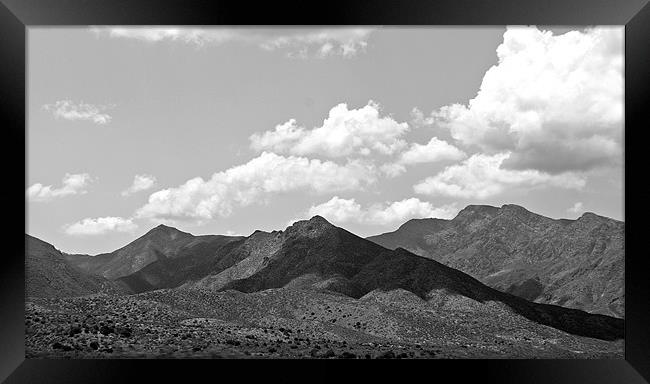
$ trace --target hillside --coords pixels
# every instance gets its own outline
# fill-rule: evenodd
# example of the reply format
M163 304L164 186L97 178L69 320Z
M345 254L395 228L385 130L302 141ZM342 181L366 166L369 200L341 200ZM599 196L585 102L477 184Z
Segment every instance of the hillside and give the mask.
M89 275L69 264L65 259L62 253L49 244L32 236L25 235L25 280L26 297L45 297L49 298L58 297L80 296L101 293L114 294L126 292L120 284L110 281L98 276Z
M538 215L516 205L505 205L500 208L488 206L471 205L463 209L453 220L429 219L413 219L404 224L396 231L369 237L371 241L390 249L401 247L419 255L435 260L467 273L490 286L532 301L552 304L620 317L624 316L624 223L587 212L576 220L561 219L557 220Z

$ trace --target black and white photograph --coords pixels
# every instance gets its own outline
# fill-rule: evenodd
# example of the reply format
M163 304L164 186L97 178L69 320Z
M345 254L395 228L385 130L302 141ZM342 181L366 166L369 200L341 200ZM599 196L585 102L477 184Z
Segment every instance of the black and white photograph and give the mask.
M85 26L33 26L26 30L25 359L625 359L625 224L624 205L625 27L621 25L383 26L278 26L91 25Z

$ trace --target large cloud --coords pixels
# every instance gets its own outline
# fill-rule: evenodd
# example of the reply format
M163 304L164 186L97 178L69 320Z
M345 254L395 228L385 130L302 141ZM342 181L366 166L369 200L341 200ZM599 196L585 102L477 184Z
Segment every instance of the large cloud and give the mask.
M250 138L252 148L258 151L269 150L279 153L287 153L297 155L308 155L315 154L333 157L340 157L354 155L368 156L372 152L387 155L392 154L406 146L406 142L399 138L408 131L408 123L399 123L388 116L380 117L379 105L371 101L365 106L358 109L348 109L347 104L342 103L332 108L321 126L310 130L297 126L294 119L278 126L272 131L267 131L261 134L253 134Z
M138 27L93 27L92 31L99 36L133 39L149 42L174 41L190 44L195 46L216 45L228 42L237 42L257 46L262 49L271 51L276 50L284 50L289 57L323 57L337 55L348 57L363 51L367 45L367 40L374 29L366 28L332 28L303 30L297 29L269 30L242 28L202 28Z
M103 125L108 124L112 118L111 116L102 112L108 109L112 108L112 106L104 105L96 105L80 102L75 102L71 100L61 100L51 104L47 104L43 106L43 109L53 113L54 117L58 119L73 120L83 120L90 121L96 124Z
M585 184L585 179L578 174L567 172L559 174L551 174L536 170L516 170L503 168L503 163L510 157L510 153L500 153L494 155L476 154L461 163L447 167L440 173L424 180L414 186L414 191L419 194L448 196L458 198L467 198L484 199L500 193L507 189L521 187L526 188L544 186L553 186L562 188L581 189Z
M62 180L62 187L58 188L55 188L51 185L44 186L42 183L36 183L30 186L27 190L27 196L30 202L45 202L50 201L56 198L87 193L87 189L93 179L91 177L88 173L76 174L71 174L67 173Z
M352 222L369 225L385 225L389 224L400 223L413 218L427 218L431 217L448 219L453 217L457 214L458 210L455 205L447 205L439 207L435 207L429 202L423 202L416 198L410 198L399 201L374 204L364 208L353 199L344 199L336 196L328 201L321 204L310 207L305 216L310 217L315 215L319 215L336 224L343 224Z
M623 29L619 27L599 27L557 35L531 27L509 27L505 33L503 42L497 49L498 63L486 72L477 95L466 105L455 104L442 108L431 115L437 123L449 128L453 138L469 146L475 146L489 153L508 151L513 152L503 166L518 169L535 169L556 173L572 170L585 170L620 163L622 159L623 107Z
M153 188L156 183L156 178L151 175L142 174L144 175L136 175L131 186L125 190L121 192L121 196L128 196L135 193Z
M110 232L131 232L137 229L137 225L133 222L131 218L111 217L101 217L97 218L87 218L72 224L64 226L64 232L70 235L98 235Z
M318 193L359 189L375 181L375 170L372 165L359 161L351 161L344 165L340 165L333 162L294 156L285 157L272 153L265 152L247 163L214 174L208 181L200 177L194 178L175 188L164 189L150 195L148 203L136 212L136 217L173 220L182 219L210 219L216 216L229 216L234 206L246 206L265 200L269 194L298 190L311 191Z

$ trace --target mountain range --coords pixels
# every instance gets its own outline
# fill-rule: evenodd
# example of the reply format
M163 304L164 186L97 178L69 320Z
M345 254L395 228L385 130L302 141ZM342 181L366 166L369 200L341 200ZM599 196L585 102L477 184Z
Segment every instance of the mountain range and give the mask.
M435 260L464 272L492 287L532 301L551 304L619 317L624 317L624 223L591 213L585 213L576 220L561 219L556 220L533 213L518 205L505 205L499 208L485 205L471 205L460 211L453 220L433 219L414 219L405 223L395 231L366 238L389 249L403 248L421 256Z
M296 222L285 230L269 232L257 231L249 236L195 236L167 226L158 226L128 245L114 252L95 256L62 254L45 243L30 242L27 246L27 275L39 270L32 266L42 262L43 256L54 258L71 272L57 276L64 281L78 280L80 275L91 279L96 285L82 284L70 296L107 291L103 288L109 283L117 291L135 294L150 292L172 292L176 295L193 295L197 292L239 292L253 294L277 289L306 292L327 292L357 300L378 292L405 291L426 302L444 302L459 297L478 305L493 303L503 306L510 314L536 324L545 325L576 335L612 340L623 338L623 321L613 317L532 301L526 289L518 291L510 286L503 291L488 286L470 275L485 270L493 274L503 269L509 256L521 266L527 260L544 260L546 269L557 274L558 269L565 268L575 275L586 269L585 264L566 261L550 268L551 260L560 260L583 251L582 247L593 240L572 239L568 236L608 236L602 245L588 254L603 255L603 249L615 248L617 221L599 226L592 222L606 219L589 214L575 221L562 220L558 223L515 206L493 207L469 205L452 220L429 219L409 221L393 233L365 239L331 224L319 216ZM60 297L48 291L43 279L28 278L28 286L38 280L40 289L28 289L29 296ZM516 274L510 274L507 280L521 288L536 278L523 270L524 280L516 281ZM446 252L435 253L430 238L432 234ZM565 250L557 257L545 248ZM538 256L530 255L535 249L547 252ZM461 256L475 258L453 264ZM539 240L535 236L550 236L550 240ZM545 268L529 268L542 274ZM449 252L457 257L441 258ZM558 228L579 227L561 232ZM547 280L537 277L542 284L549 284ZM530 251L519 251L525 244ZM615 252L607 251L605 255L612 257ZM614 284L613 277L606 284ZM44 246L49 253L41 252Z

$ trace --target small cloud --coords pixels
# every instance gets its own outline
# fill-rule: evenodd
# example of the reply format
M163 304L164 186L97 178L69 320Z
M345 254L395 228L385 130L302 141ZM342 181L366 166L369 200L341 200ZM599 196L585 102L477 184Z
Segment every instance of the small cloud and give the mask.
M62 188L55 188L51 185L44 186L42 183L35 183L27 189L27 197L30 202L46 202L54 199L71 195L87 194L87 188L93 180L88 173L76 174L71 174L67 173L62 180Z
M83 236L94 235L99 235L111 232L132 232L138 228L131 218L113 217L101 217L97 218L87 218L72 224L64 226L64 233L71 235Z
M567 212L575 214L578 214L584 211L583 203L581 202L576 202L573 206L567 209Z
M411 122L414 127L422 127L429 126L433 125L435 121L433 117L429 116L425 116L423 112L419 109L414 107L411 111Z
M54 117L58 119L72 120L81 120L90 121L101 126L107 124L111 121L112 117L105 113L101 113L105 110L114 107L112 106L87 104L82 102L76 103L71 100L61 100L51 104L47 104L43 106L43 109L53 113Z
M367 46L367 41L373 30L365 28L334 28L330 29L318 30L305 32L286 34L270 38L260 42L260 47L267 50L288 49L288 57L301 58L305 58L314 56L324 58L324 57L337 55L345 57L350 57L364 51Z
M174 27L93 27L89 29L99 37L106 36L112 38L121 38L138 40L151 43L155 43L165 41L172 41L201 46L208 44L219 44L236 39L240 36L235 29L217 28L196 28Z
M121 196L128 196L135 193L153 188L156 183L156 178L151 175L142 174L144 175L136 175L133 182L131 186L125 190L121 192Z
M399 161L400 164L407 164L430 163L448 160L453 161L457 161L466 157L465 153L454 146L443 140L433 137L428 143L424 145L416 143L411 144L410 148L401 155Z
M157 43L166 41L183 43L199 47L220 45L225 43L234 42L254 46L267 51L285 51L288 58L307 58L311 57L322 58L333 56L351 57L366 50L368 38L375 29L363 28L287 29L283 30L243 28L202 28L180 27L128 27L94 27L90 30L101 37L132 39L152 43Z

